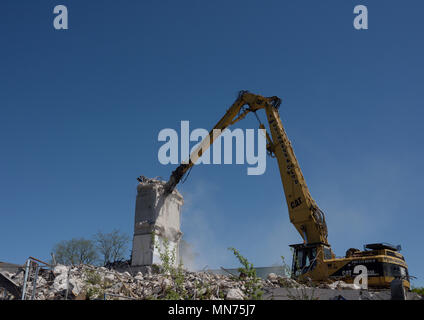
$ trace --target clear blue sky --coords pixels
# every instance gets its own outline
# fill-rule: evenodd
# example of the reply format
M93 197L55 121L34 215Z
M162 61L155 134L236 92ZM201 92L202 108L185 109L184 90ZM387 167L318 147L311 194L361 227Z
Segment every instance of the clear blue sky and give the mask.
M132 235L137 175L167 177L176 166L162 166L157 159L159 131L164 128L179 129L180 120L190 120L192 128L211 128L234 100L239 90L246 89L259 94L280 96L283 100L281 115L313 197L327 215L330 242L337 255L342 256L347 249L381 241L401 244L412 275L419 277L415 284L424 285L422 237L424 222L422 203L423 158L424 26L422 1L207 1L45 1L2 0L0 9L0 261L23 263L29 255L48 260L54 242L75 237L89 237L99 230L107 232L117 228ZM280 264L280 255L289 256L288 244L300 242L300 237L290 223L275 159L268 159L266 174L255 177L246 175L246 165L196 166L185 184L178 186L186 200L183 212L183 232L199 253L198 265L231 267L237 264L227 247L235 246L257 266ZM53 7L60 4L68 5L70 30L57 32L53 27ZM353 28L353 7L358 4L368 5L370 29L360 32ZM257 128L256 120L250 116L238 128Z

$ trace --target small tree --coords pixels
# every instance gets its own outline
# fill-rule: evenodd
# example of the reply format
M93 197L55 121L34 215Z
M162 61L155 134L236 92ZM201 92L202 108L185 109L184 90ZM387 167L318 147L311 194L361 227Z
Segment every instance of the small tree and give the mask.
M176 261L176 248L170 248L169 239L163 237L162 246L159 240L157 241L154 233L152 233L152 241L155 247L159 254L161 262L160 268L165 276L169 277L173 284L165 289L165 299L172 300L189 299L188 293L184 286L185 278L184 274L183 265L181 260L177 268L175 265Z
M263 292L261 282L256 273L256 269L254 268L253 264L248 261L245 257L241 255L237 249L232 247L228 248L235 256L239 261L242 266L238 268L239 274L240 272L239 279L245 280L245 294L247 294L248 298L252 300L258 300L262 299Z
M95 246L92 240L81 238L78 239L74 238L75 239L61 241L54 246L53 250L55 257L57 263L67 265L92 264L97 261L98 257Z
M99 252L102 257L104 265L121 260L125 258L125 251L127 250L128 244L130 239L128 235L117 230L113 230L113 231L109 233L105 233L99 232L94 236L94 240L97 248Z

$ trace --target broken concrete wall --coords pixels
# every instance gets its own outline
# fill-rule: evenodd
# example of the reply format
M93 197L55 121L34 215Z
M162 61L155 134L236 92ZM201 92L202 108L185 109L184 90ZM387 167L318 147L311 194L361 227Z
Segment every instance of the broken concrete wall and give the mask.
M177 264L179 260L179 244L182 234L180 230L181 218L181 208L183 204L183 198L179 192L175 190L170 194L164 195L164 186L165 182L154 179L143 178L137 187L133 245L131 266L148 266L154 264L161 264L159 250L164 251L164 240L167 239L169 246L169 250L175 252L175 263ZM155 243L159 244L161 249L158 249L153 242L152 234L155 234Z

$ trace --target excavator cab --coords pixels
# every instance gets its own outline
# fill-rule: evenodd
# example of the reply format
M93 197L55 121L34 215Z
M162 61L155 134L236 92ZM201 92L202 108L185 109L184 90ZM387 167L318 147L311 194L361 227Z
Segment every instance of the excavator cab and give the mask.
M323 267L325 268L326 264L321 263L327 261L334 259L335 256L328 244L321 243L317 243L309 244L303 243L301 244L296 244L290 245L293 251L292 273L292 277L299 280L304 279L316 277L324 272Z
M295 244L290 246L294 249L293 251L292 274L294 278L300 277L306 273L312 271L316 267L317 263L317 246L313 245L299 244Z

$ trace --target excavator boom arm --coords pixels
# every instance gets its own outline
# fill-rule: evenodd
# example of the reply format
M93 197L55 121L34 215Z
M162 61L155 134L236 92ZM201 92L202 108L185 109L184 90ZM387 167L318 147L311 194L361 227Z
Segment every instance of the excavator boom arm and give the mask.
M250 108L245 108L244 106L255 99L255 96L246 91L240 91L239 96L226 113L219 121L209 133L201 142L194 151L190 154L190 158L182 163L176 170L174 170L169 180L165 186L165 191L170 194L182 178L192 167L202 155L227 127L228 127L243 119L248 113L257 110Z
M265 108L273 142L272 150L276 157L278 162L280 174L284 190L287 204L289 212L290 220L296 228L306 243L320 243L329 244L327 239L328 233L324 214L319 208L311 196L289 139L284 129L278 110L269 105Z
M269 125L271 136L267 133L268 149L276 156L278 163L289 212L290 220L296 228L306 243L322 243L327 244L327 229L324 214L318 207L310 194L292 147L282 124L278 111L281 100L277 97L265 97L258 95L252 94L246 91L241 91L237 99L221 119L199 145L191 154L189 159L174 170L169 180L165 186L165 192L170 193L190 169L202 155L227 127L241 120L250 112L255 112L261 109L265 109ZM262 123L260 128L264 129Z

